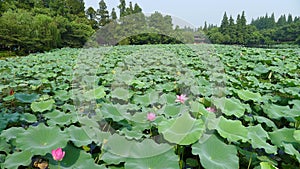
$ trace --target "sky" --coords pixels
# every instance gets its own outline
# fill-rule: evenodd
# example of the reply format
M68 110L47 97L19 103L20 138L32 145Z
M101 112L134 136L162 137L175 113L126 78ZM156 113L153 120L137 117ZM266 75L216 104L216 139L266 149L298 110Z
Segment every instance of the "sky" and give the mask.
M220 25L225 10L228 16L232 15L232 17L236 20L237 15L242 13L242 11L245 11L245 15L248 23L251 23L252 18L256 19L257 17L264 16L267 12L270 16L273 12L276 19L283 14L292 14L292 16L300 16L300 0L125 0L128 6L130 1L134 4L136 3L142 8L144 13L152 14L156 11L160 12L160 13L169 15L173 17L174 25L186 25L197 28L200 26L203 26L205 21L209 24ZM116 8L118 12L118 6L120 2L119 0L103 0L106 2L109 12L112 8ZM85 0L85 8L92 6L95 10L99 8L98 4L101 0Z

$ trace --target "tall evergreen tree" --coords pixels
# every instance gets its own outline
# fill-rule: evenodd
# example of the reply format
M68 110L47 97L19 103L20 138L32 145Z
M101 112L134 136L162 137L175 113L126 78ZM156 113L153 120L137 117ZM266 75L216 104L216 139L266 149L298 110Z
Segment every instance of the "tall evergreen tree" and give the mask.
M220 31L222 34L226 34L230 32L229 31L228 29L229 23L228 18L226 13L225 11L223 18L221 22Z
M205 21L203 29L203 30L205 33L208 29L207 22Z
M105 4L104 0L101 0L99 3L99 8L97 12L97 14L100 16L99 21L99 26L103 26L108 23L109 23L109 13L107 9L106 2Z
M91 25L93 29L97 29L98 27L97 16L97 12L92 8L94 7L89 7L86 11L86 15L89 20L90 24Z
M130 15L134 13L134 11L133 7L132 2L129 2L129 5L126 9L126 13L125 11L126 15Z
M133 13L141 13L142 12L142 8L136 3L135 3L133 11L135 12Z
M277 23L277 25L278 27L283 26L287 23L286 18L286 16L285 15L281 15L278 20Z
M111 17L112 20L116 20L117 19L117 15L115 9L116 8L112 8Z
M126 16L126 4L125 0L120 0L120 5L119 3L118 7L120 11L120 18Z
M289 24L293 22L293 19L291 14L288 15L287 23Z

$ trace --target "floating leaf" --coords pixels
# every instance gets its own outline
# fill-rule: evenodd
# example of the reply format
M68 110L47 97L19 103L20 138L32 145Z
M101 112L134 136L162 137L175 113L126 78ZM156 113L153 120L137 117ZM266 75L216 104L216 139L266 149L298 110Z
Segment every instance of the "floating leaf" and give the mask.
M51 100L36 102L32 102L31 105L31 109L35 112L43 112L47 110L51 110L53 108L53 104L56 102L52 99L49 99Z
M181 116L179 117L168 120L162 121L158 126L158 131L163 134L164 138L168 141L172 143L174 143L182 145L188 145L193 143L197 141L202 135L205 127L203 121L199 119L195 120L197 119L192 118L188 112L183 112Z
M62 101L66 101L70 99L70 95L68 91L62 90L57 90L59 91L55 91L55 98L57 98Z
M300 161L300 154L298 150L296 150L292 144L284 143L282 143L284 147L286 153L296 157L298 161L299 163Z
M248 132L247 128L242 125L241 121L237 120L227 120L226 118L222 117L221 116L219 123L217 127L217 130L219 133L223 138L227 138L229 141L233 141L238 142L236 141L242 140L243 142L248 141Z
M31 162L31 158L29 158L33 156L33 154L29 151L23 151L21 152L15 152L12 154L8 154L8 155L5 160L3 166L4 164L4 168L13 169L19 169L17 168L22 165L24 166L28 166Z
M254 93L248 90L238 90L237 93L240 98L245 101L253 100L254 101L260 101L261 99L261 95L258 93Z
M104 87L100 86L96 88L85 93L84 98L88 101L90 101L94 99L99 99L103 98L106 94L104 89L105 89Z
M295 130L294 133L294 135L293 135L295 139L299 142L300 142L300 130Z
M9 128L7 129L2 131L0 136L6 138L6 140L7 142L11 140L12 139L16 139L16 138L19 133L23 133L25 130L24 128L20 127L11 127L13 128Z
M215 135L211 135L211 137L203 143L200 144L199 142L193 145L192 146L192 153L195 154L199 155L201 163L204 168L213 169L230 169L239 168L239 163L238 165L239 160L237 156L237 152L236 147L231 145L227 145L216 137Z
M277 168L268 162L261 162L260 165L261 169L279 169Z
M214 100L214 104L215 104L217 108L221 109L221 111L225 114L229 116L233 115L237 117L240 117L244 115L245 109L245 108L242 103L238 100L234 98L219 98L221 99L216 99Z
M272 132L269 132L269 135L271 139L271 142L278 146L279 148L279 146L283 146L283 142L291 143L296 142L298 141L294 138L294 133L295 129L283 128L281 129L279 129Z
M119 105L105 104L103 104L101 111L103 115L104 118L111 118L115 121L120 121L124 119L125 119L125 114Z
M90 144L92 141L91 139L87 134L85 130L83 130L83 128L76 127L73 125L71 126L70 127L66 129L66 131L69 135L70 137L70 141L72 141L77 147L81 147L81 146Z
M35 93L30 94L24 93L16 93L15 96L16 99L23 103L31 103L35 101L37 98L38 100L39 95Z
M38 126L34 127L29 127L25 132L21 133L18 134L18 139L16 139L17 147L18 147L24 151L30 151L34 154L38 154L43 155L50 152L52 149L56 149L58 147L63 147L67 145L68 139L67 135L63 132L62 132L58 126L47 127L43 124L39 124Z
M167 169L179 169L178 161L178 157L177 156L171 148L169 151L161 153L161 154L154 156L146 158L132 158L126 159L125 165L125 169L156 169L160 168Z
M58 110L52 110L54 111L45 114L44 116L48 119L47 123L50 125L54 125L52 126L58 125L62 126L71 124L73 120L74 123L75 121L76 115L69 113L65 113Z
M270 154L276 154L277 152L277 147L271 145L266 142L269 137L266 131L262 128L260 124L259 125L253 126L248 127L248 137L251 141L253 148L261 148L265 149L266 152Z
M128 89L121 88L117 88L113 90L112 93L112 97L115 98L126 101L131 97Z
M37 119L35 115L29 113L25 113L22 115L22 119L20 120L23 120L29 123L33 123L37 121Z

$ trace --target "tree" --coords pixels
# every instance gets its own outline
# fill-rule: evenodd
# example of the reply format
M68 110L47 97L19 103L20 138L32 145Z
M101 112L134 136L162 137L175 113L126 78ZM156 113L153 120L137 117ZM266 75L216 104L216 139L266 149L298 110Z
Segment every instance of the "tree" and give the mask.
M287 23L286 18L286 16L285 15L281 15L278 20L277 23L277 25L278 27L283 26Z
M112 8L111 17L112 20L116 20L117 19L117 15L115 9L116 8Z
M120 5L119 3L118 7L120 11L120 18L126 16L126 4L125 0L120 0Z
M91 7L89 7L86 11L86 15L90 22L90 26L91 25L93 29L97 29L98 27L97 16L97 12Z
M129 2L129 7L127 7L125 12L126 14L124 15L130 15L134 13L134 8L133 10L132 2Z
M136 3L135 3L133 11L133 13L141 13L142 12L142 8Z
M293 19L291 14L289 14L288 17L287 23L289 24L293 22Z
M99 21L99 26L101 27L107 24L108 22L109 24L109 13L107 9L106 2L105 4L104 0L101 0L99 3L99 8L97 12L98 15L100 16Z
M207 32L208 28L207 27L207 22L205 21L203 29L204 32Z
M67 6L63 7L68 9L68 13L79 16L80 17L84 16L84 9L85 11L84 2L83 0L65 0L66 5Z
M226 12L225 12L221 23L220 30L221 33L224 34L224 35L229 33L228 27L229 25L228 18Z
M231 44L235 44L236 42L236 25L235 25L233 17L230 15L229 22L228 30L229 28L230 32L230 35L229 33L230 38L229 43Z

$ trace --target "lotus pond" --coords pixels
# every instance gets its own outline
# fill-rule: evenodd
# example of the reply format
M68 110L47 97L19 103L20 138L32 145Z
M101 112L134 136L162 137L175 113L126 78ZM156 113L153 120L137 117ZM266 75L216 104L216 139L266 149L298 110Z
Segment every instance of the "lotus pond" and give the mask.
M0 168L14 169L36 167L44 162L51 168L72 169L76 168L103 169L174 169L178 168L235 169L240 168L271 169L275 168L294 169L300 167L300 48L278 49L247 48L238 46L204 45L153 45L104 47L85 49L73 49L67 48L39 54L33 54L26 57L8 58L0 61Z

